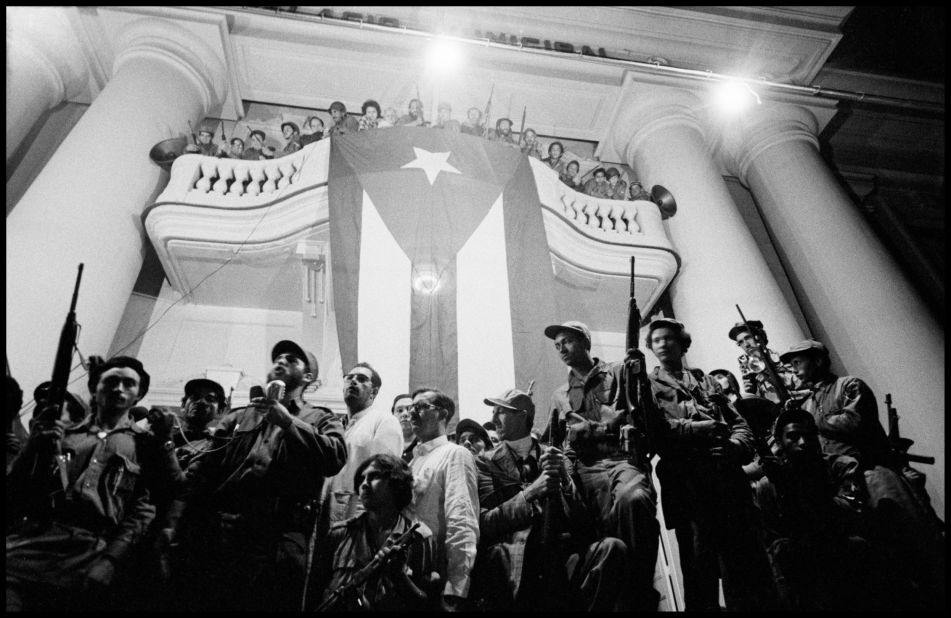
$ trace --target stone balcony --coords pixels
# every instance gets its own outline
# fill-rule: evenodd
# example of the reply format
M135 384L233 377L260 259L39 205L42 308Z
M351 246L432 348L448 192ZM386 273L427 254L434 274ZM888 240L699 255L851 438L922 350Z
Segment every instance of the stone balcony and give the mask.
M327 258L329 233L327 180L330 140L321 140L291 155L268 161L249 161L185 154L174 161L167 187L145 213L145 226L173 288L183 295L192 289L192 303L299 311L314 289L312 269L302 268L304 260L316 263ZM629 289L630 255L637 258L636 294L643 314L647 314L678 272L679 259L667 236L658 207L650 201L620 201L599 199L576 192L559 181L556 173L535 159L532 163L555 276L570 286L598 281L605 313L624 306Z

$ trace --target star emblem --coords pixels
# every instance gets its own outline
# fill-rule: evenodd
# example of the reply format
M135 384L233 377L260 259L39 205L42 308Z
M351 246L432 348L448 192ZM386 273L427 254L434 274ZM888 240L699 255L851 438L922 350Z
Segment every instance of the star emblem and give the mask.
M415 168L422 169L425 173L430 184L433 185L439 173L443 172L460 174L462 173L447 162L451 152L431 152L414 146L414 149L416 158L402 167L401 169L408 169Z

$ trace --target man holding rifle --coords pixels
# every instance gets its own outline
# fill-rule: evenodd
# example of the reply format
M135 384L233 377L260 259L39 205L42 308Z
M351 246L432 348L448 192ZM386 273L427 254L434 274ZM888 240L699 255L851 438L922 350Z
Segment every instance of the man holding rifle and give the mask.
M722 393L715 379L705 374L701 379L685 366L683 358L692 341L681 322L661 317L649 323L646 342L661 364L650 373L651 387L659 412L649 417L651 443L660 457L656 473L662 485L663 510L667 527L675 530L684 578L685 611L719 611L718 578L722 580L727 611L768 609L772 587L766 558L753 529L754 515L749 484L741 467L753 456L753 435L747 424Z
M877 403L871 390L863 380L853 376L838 376L831 371L829 353L825 345L810 338L795 345L779 357L791 366L806 390L794 393L805 396L786 403L787 407L800 407L811 414L816 422L823 453L827 455L847 455L857 459L863 471L868 491L871 514L876 525L878 539L889 553L889 558L896 571L911 577L908 593L900 594L906 605L910 597L921 603L921 609L934 609L944 600L944 526L933 512L926 494L918 495L908 478L920 476L892 447L878 417Z
M567 443L566 455L573 466L573 475L587 509L595 518L598 538L615 537L627 544L633 585L620 584L630 603L637 609L655 611L660 597L653 585L659 540L659 526L656 519L656 499L651 479L650 455L644 437L646 433L642 415L632 414L626 409L622 386L631 382L624 362L607 363L591 356L591 336L587 326L576 320L551 326L544 331L569 369L567 382L555 390L552 396L549 426L553 444Z
M95 412L78 424L66 428L56 404L38 412L23 450L12 463L7 478L8 503L23 507L22 517L6 540L7 586L7 610L87 610L103 608L103 592L111 583L118 568L155 516L144 474L155 468L146 455L147 431L133 423L128 411L148 392L150 377L138 360L120 355L92 368L89 383L95 387ZM64 489L52 455L58 450L65 461L67 481Z

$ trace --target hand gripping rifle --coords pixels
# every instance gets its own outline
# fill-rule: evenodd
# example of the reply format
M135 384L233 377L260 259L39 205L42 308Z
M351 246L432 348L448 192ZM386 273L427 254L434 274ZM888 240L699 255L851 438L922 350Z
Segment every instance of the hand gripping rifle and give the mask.
M76 319L75 311L84 264L79 263L77 277L69 311L62 329L56 354L48 397L48 405L46 409L51 417L39 419L46 422L52 422L60 419L65 402L69 377L72 367L72 360L79 328ZM54 448L54 457L59 473L62 490L66 489L69 484L66 459L62 452L61 440L56 440ZM57 415L54 419L53 414Z
M380 571L400 552L405 550L412 542L412 535L421 524L415 523L395 540L392 546L397 549L383 557L375 556L366 566L354 573L348 582L334 590L331 595L315 610L318 612L324 612L332 610L336 604L352 595L358 593L358 588ZM361 605L366 603L365 599L360 599L361 595L356 598ZM363 607L364 610L370 610L370 607Z
M885 394L885 399L888 421L888 439L892 452L902 463L906 465L911 462L933 465L935 462L935 458L930 456L925 456L908 453L908 450L914 442L914 440L901 437L899 429L899 416L896 409L892 405L891 393Z

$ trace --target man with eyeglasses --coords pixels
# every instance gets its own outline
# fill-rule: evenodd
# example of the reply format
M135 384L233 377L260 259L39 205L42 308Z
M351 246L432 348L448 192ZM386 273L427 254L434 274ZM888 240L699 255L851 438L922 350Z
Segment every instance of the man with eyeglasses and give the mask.
M408 464L412 459L412 451L419 442L415 435L410 418L410 414L412 407L413 398L410 394L404 393L396 396L391 407L391 411L395 418L399 421L402 431L403 441L402 460Z
M356 468L370 456L384 453L400 457L402 452L403 439L399 421L382 406L374 404L382 382L378 372L366 362L356 364L344 377L343 399L348 409L349 419L344 435L347 446L348 460L344 467L330 480L328 492L329 519L332 524L358 515L364 509L353 484Z
M205 589L201 604L188 609L293 611L300 608L309 537L312 533L324 479L337 473L347 462L347 450L341 424L329 409L313 406L302 398L305 387L318 378L317 358L291 340L279 341L271 351L272 364L267 381L280 380L286 384L282 400L254 397L248 406L233 411L217 423L214 446L192 468L182 521L201 526L210 546L204 554L190 557L204 563Z
M455 404L451 398L434 388L421 388L413 392L413 406L410 416L414 431L420 443L415 449L411 467L414 479L414 512L436 535L436 568L445 585L443 591L445 605L451 610L461 610L469 591L471 570L474 566L479 535L477 479L475 462L471 453L462 446L449 442L447 435L448 424L455 412Z

